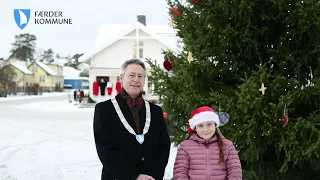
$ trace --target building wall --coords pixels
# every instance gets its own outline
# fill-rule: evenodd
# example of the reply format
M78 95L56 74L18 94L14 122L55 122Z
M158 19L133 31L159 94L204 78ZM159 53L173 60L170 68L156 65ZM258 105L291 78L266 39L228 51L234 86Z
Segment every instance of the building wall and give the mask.
M28 66L28 68L29 70L34 73L33 78L32 78L34 83L39 83L40 88L42 92L53 91L54 91L55 87L56 86L52 86L52 79L50 74L49 74L43 69L35 63L33 63Z
M78 79L65 79L64 82L65 85L71 85L71 89L81 89L82 87L82 80Z
M167 47L158 41L154 39L142 39L143 43L143 46L140 46L139 45L134 53L135 48L134 44L137 44L135 39L121 39L94 56L92 57L91 62L91 66L89 78L90 97L95 100L98 97L94 97L92 93L93 82L95 81L97 76L109 76L109 80L113 83L113 90L115 93L115 84L117 79L120 75L120 67L126 60L134 58L134 54L145 63L148 70L150 67L144 58L150 58L157 61L158 65L162 66L164 60L164 56L162 53L162 49L167 51ZM147 97L157 98L148 94L148 78L146 78L144 89L146 93ZM142 47L143 51L142 57L137 51Z
M54 64L45 64L57 73L57 76L52 78L53 82L52 80L51 84L54 88L56 85L56 83L59 83L61 88L62 86L63 88L64 84L63 68L64 67Z
M91 68L120 68L121 65L125 60L132 59L134 54L134 50L133 43L136 41L133 39L121 39L97 54L92 57L91 62ZM166 50L167 48L162 44L156 40L152 39L143 39L143 47L143 55L140 59L144 61L145 63L145 58L150 58L153 60L157 60L158 65L162 65L164 60L163 59L162 49ZM148 66L147 62L145 66Z
M27 84L28 86L33 82L32 75L30 74L26 74L21 71L15 67L11 65L7 66L3 68L9 68L16 74L13 79L14 82L15 80L15 87L13 91L16 92L25 92L27 89Z

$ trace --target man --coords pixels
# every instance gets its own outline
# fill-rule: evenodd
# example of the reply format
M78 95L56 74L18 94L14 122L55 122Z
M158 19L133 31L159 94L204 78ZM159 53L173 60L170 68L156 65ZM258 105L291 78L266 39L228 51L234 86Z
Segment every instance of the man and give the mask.
M113 99L98 103L95 108L93 127L96 147L99 158L103 165L101 180L163 180L165 168L168 162L170 147L170 141L166 125L163 118L163 113L160 107L146 101L142 97L142 92L145 82L146 72L146 68L143 62L137 59L127 60L121 67L120 78L122 85L121 92Z

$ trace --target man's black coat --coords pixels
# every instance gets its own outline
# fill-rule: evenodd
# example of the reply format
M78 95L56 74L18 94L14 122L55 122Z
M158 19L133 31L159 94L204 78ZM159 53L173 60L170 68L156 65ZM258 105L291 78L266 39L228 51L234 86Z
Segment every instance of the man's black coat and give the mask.
M99 103L95 106L94 121L93 125L96 147L99 158L103 165L101 180L134 180L141 174L149 175L158 180L163 180L165 168L168 162L170 147L170 141L166 125L163 117L163 113L160 107L150 103L151 119L150 127L143 144L139 144L136 139L135 135L129 133L127 129L123 125L120 120L110 99ZM121 110L131 127L137 132L131 111L124 98L119 93L116 98ZM144 103L141 110L140 132L142 132L145 122L145 103Z

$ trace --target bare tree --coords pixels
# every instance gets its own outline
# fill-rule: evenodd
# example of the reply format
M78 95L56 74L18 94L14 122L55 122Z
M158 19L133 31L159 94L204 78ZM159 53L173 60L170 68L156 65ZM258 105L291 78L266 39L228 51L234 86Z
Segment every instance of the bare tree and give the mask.
M16 78L16 74L15 72L10 65L7 65L0 69L0 96L5 96L5 97L10 93L10 89L16 86L16 82L14 80L15 76Z

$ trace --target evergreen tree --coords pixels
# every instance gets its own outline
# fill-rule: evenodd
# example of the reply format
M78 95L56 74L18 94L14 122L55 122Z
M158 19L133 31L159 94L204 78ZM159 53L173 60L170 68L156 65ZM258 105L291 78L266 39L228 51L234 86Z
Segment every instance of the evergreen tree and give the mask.
M52 49L50 47L49 49L44 51L41 55L40 60L41 62L50 63L54 61L54 53Z
M218 112L227 112L230 116L229 122L220 129L225 137L233 141L238 151L242 164L245 179L273 180L280 179L296 180L311 179L317 179L320 175L320 37L320 3L316 0L293 1L287 0L244 0L240 1L232 0L187 0L183 2L176 0L168 1L170 14L176 30L183 43L183 51L179 52L164 51L166 67L173 66L169 72L158 66L154 60L147 60L151 67L151 79L155 86L155 92L159 96L165 112L169 114L167 122L172 139L177 144L186 138L188 119L191 111L200 106L207 105L212 107Z
M34 56L36 45L36 41L37 39L35 35L30 34L26 33L27 34L23 34L15 35L15 40L13 44L11 45L13 46L11 50L10 49L11 54L9 58L10 59L15 59L23 61L30 62L34 60Z
M0 68L1 68L5 65L6 61L4 58L0 58Z
M75 69L79 69L78 67L80 63L79 60L79 58L84 54L82 53L80 54L74 54L72 57L72 59L69 55L66 59L68 59L68 62L65 63L65 66L69 66L75 68Z

